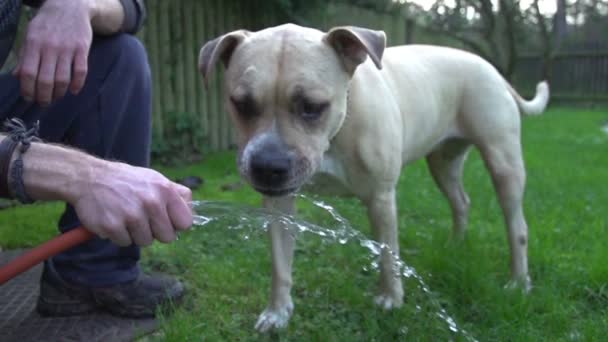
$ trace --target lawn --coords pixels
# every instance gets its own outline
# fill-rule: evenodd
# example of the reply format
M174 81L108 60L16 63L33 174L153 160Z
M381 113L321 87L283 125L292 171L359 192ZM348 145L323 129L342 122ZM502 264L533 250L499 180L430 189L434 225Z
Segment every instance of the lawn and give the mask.
M267 305L270 277L270 259L266 235L259 229L237 229L222 221L191 230L172 245L156 244L145 251L144 267L176 274L190 287L185 303L172 316L162 317L162 332L146 339L175 341L224 340L380 341L389 340L465 340L474 338L481 341L581 341L604 340L608 328L608 136L599 127L608 120L608 111L553 108L542 116L525 118L523 122L523 145L528 174L525 210L530 229L529 248L530 271L534 287L529 295L503 288L509 279L509 253L503 220L490 179L476 151L471 154L465 168L465 185L472 202L469 232L465 241L459 244L448 243L451 221L448 204L434 184L422 161L405 169L398 189L401 256L420 276L425 286L413 277L405 279L406 302L401 309L386 313L372 304L377 275L368 252L355 241L344 244L331 243L313 234L301 234L296 252L293 295L296 309L288 329L272 334L258 334L252 329L258 314ZM227 191L221 189L224 185L238 182L233 152L208 155L202 163L180 168L158 168L173 178L194 175L205 177L205 184L193 195L197 199L237 202L258 205L260 198L245 186ZM0 246L7 248L32 246L55 235L54 222L62 207L57 204L15 208L0 212ZM369 236L369 226L363 208L356 200L325 197L324 201L332 205L358 229ZM305 202L300 214L307 220L331 227L332 220ZM464 334L452 332L445 315L449 315Z

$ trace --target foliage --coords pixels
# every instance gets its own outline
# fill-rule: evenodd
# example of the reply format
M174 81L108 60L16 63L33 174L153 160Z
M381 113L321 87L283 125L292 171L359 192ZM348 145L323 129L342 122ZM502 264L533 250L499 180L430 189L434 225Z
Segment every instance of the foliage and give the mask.
M608 194L605 190L608 137L599 128L608 118L606 111L553 109L542 116L523 118L523 145L528 174L525 209L530 229L530 271L535 286L528 296L502 288L508 279L509 253L502 215L492 185L478 153L472 153L465 166L465 186L472 200L469 234L464 244L447 244L451 222L449 206L433 182L423 161L407 167L398 187L401 254L405 261L416 269L428 285L430 292L425 292L412 281L406 281L406 302L402 309L385 313L371 303L378 274L362 268L370 261L356 242L343 245L326 243L311 235L300 235L297 244L295 263L295 314L288 329L268 335L254 333L253 328L257 315L267 303L271 269L266 235L261 233L244 235L220 222L183 233L179 241L170 245L157 244L145 251L145 268L175 273L187 281L189 292L184 304L174 315L162 318L161 333L148 339L163 341L247 341L258 340L345 341L462 340L450 333L446 323L437 316L437 303L450 314L458 325L480 341L602 341L608 328L608 252L605 241L608 230ZM158 169L174 178L192 175L205 176L206 184L194 194L194 198L258 204L260 198L247 187L231 192L221 191L221 185L239 180L233 153L209 155L205 162L186 167ZM0 245L15 247L35 244L56 234L50 226L61 210L59 205L11 208L0 213ZM371 236L364 209L356 200L327 197L326 201L367 235ZM324 219L305 207L299 212L305 219L323 224Z
M572 0L567 1L566 12L566 16L574 22L567 28L561 49L568 51L588 51L597 50L608 51L608 37L605 35L608 30L608 0Z
M308 21L307 14L315 10L327 8L328 1L320 0L273 0L262 3L265 11L270 10L276 12L280 18L287 22L291 22L302 25L307 25Z
M608 49L608 40L604 34L608 28L608 0L532 0L527 8L522 7L523 2L516 0L435 0L429 10L424 10L416 1L410 0L399 1L391 0L334 0L334 2L342 2L384 13L402 16L409 31L420 30L450 38L456 45L470 50L488 60L509 80L513 74L518 56L523 53L541 53L545 58L543 74L549 79L551 75L551 57L557 51L604 50ZM543 13L539 8L539 1L555 1L559 10L554 14ZM414 42L413 33L408 32L408 43Z
M454 1L436 0L428 11L413 1L394 1L390 0L375 2L371 0L355 0L354 3L378 10L382 10L388 13L400 13L413 29L412 21L419 28L432 33L449 37L457 43L479 55L491 63L508 79L513 74L517 52L517 42L521 18L521 11L517 0L458 0Z
M168 112L163 117L163 136L157 136L153 138L152 147L152 161L167 165L172 165L195 162L201 159L205 142L205 138L202 128L201 116L197 113L179 112Z

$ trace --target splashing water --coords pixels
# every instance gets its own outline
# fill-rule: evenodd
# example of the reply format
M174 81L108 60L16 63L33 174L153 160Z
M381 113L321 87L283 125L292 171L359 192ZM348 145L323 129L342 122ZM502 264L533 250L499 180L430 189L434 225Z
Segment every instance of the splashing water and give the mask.
M402 277L415 280L418 286L427 296L431 304L436 310L435 315L445 323L451 332L460 335L469 341L477 341L470 333L459 327L453 317L443 308L441 304L432 294L431 290L424 280L413 267L405 264L397 254L392 252L387 245L368 239L360 232L352 228L349 222L336 211L333 207L318 199L298 194L298 198L309 202L330 215L334 223L332 229L323 227L271 209L253 207L235 203L212 201L192 201L192 207L195 213L194 220L194 228L199 228L215 222L230 223L224 227L230 230L244 231L243 239L248 240L251 233L266 232L272 222L280 222L296 236L303 234L311 234L321 237L323 242L336 242L341 245L354 241L369 251L374 260L371 263L371 270L379 270L379 259L383 251L390 253L394 257L395 263L393 267L396 277ZM416 305L417 311L421 310L420 306ZM367 266L363 270L370 270ZM409 330L404 326L405 331Z

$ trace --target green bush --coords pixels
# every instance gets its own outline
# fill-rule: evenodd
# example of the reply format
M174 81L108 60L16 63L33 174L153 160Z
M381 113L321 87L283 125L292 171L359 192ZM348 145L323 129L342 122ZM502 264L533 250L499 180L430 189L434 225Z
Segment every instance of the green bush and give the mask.
M152 146L152 156L153 162L165 165L174 165L195 162L201 159L206 145L206 137L203 130L201 117L199 113L183 112L177 112L174 111L163 114L163 130L162 134L157 134L153 137Z

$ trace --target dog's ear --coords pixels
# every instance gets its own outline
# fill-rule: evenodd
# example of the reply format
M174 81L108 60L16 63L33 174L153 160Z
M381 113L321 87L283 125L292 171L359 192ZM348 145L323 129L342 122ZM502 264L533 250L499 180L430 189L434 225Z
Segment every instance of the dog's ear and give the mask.
M362 28L350 26L332 28L323 39L334 48L342 59L345 67L348 72L353 73L358 65L364 62L368 55L372 60L378 69L382 69L382 64L381 62L383 53L386 46L386 34L382 31L378 31Z
M245 30L238 30L226 34L208 42L202 47L199 53L198 64L198 68L202 75L206 86L207 84L209 75L213 69L219 58L223 63L226 68L233 53L237 46L243 42L250 32Z

